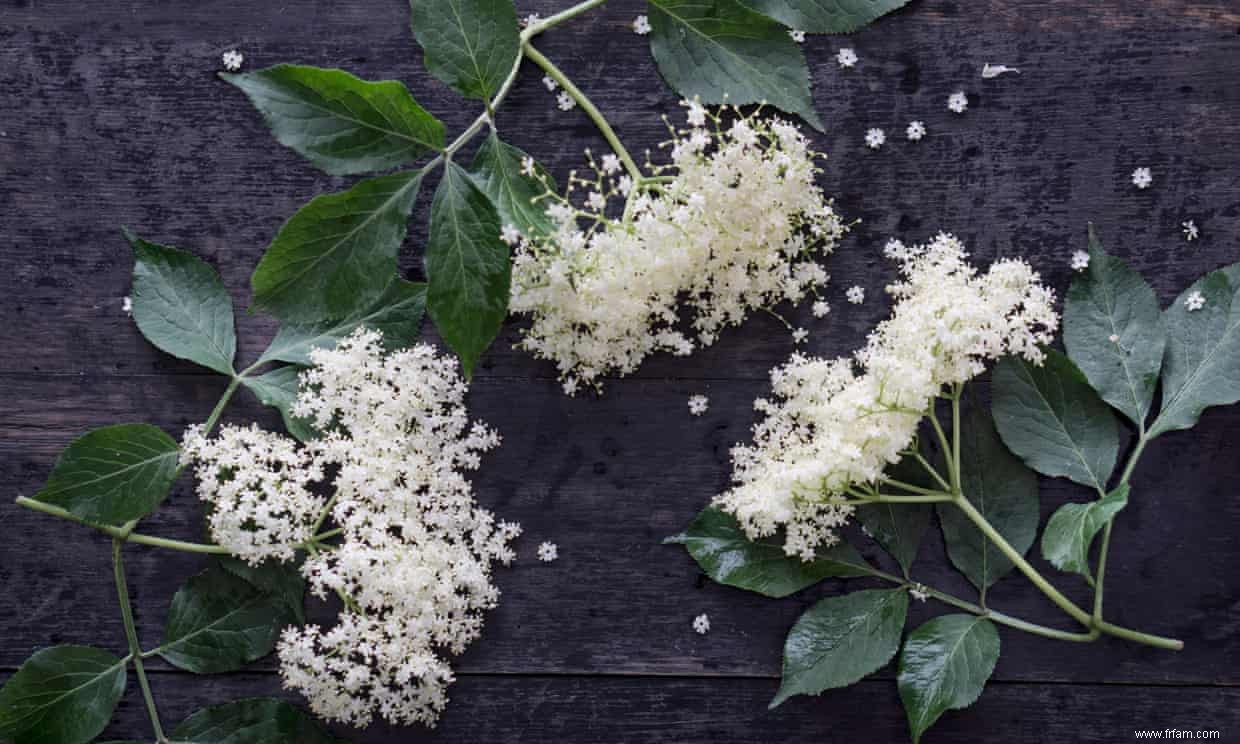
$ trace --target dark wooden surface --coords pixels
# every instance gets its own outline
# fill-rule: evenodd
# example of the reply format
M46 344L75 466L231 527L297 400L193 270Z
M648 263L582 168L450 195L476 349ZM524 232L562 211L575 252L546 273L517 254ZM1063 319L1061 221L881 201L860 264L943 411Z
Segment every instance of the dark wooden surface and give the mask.
M124 647L104 539L84 528L17 509L10 497L36 492L60 448L85 429L117 421L149 421L173 431L205 417L224 383L149 347L120 308L132 263L117 226L194 251L217 265L240 308L248 302L248 274L281 221L312 196L349 182L320 174L273 141L239 94L213 78L221 51L238 46L251 68L285 61L343 67L366 78L402 78L424 104L457 130L476 113L423 71L402 0L138 2L80 3L63 0L0 0L0 553L0 672L9 673L41 645L72 642ZM1025 254L1061 290L1069 282L1068 257L1093 219L1109 246L1150 277L1164 302L1203 272L1240 257L1240 1L916 0L911 7L850 38L862 62L845 72L832 61L841 40L819 37L806 44L827 133L816 140L831 156L822 182L846 215L863 220L829 261L835 310L825 322L794 312L812 331L811 351L846 354L887 311L880 289L893 274L879 254L887 236L918 240L944 229L962 235L982 263L1000 255ZM767 370L791 351L787 334L770 318L758 317L691 359L653 358L633 378L610 382L603 398L564 399L549 366L511 349L511 327L486 357L471 395L472 410L506 437L475 479L481 501L525 526L520 563L496 576L505 596L480 639L459 662L460 678L441 728L352 732L355 741L616 742L902 741L907 735L890 668L852 689L765 710L775 690L783 635L801 610L840 587L830 582L779 602L711 584L678 548L659 546L727 483L727 447L746 437ZM1195 431L1158 439L1138 470L1132 502L1115 529L1107 587L1108 613L1117 621L1186 640L1179 655L1108 640L1082 648L1003 630L1003 654L988 690L972 711L947 714L925 741L1128 741L1136 728L1221 729L1225 740L1240 740L1240 593L1236 443L1240 408L1208 412ZM644 41L626 30L642 3L617 1L548 35L539 45L578 81L637 150L659 143L676 100L658 79ZM581 112L560 113L529 68L500 114L503 133L562 175L601 142ZM283 694L269 660L248 674L197 678L156 663L155 694L169 722L204 704L255 694ZM174 588L202 562L193 557L133 547L128 564L144 642L155 643ZM994 607L1061 626L1063 617L1020 578L1011 578L990 592ZM201 511L184 481L145 530L195 540ZM926 581L965 592L934 534L914 572ZM133 684L108 735L142 738L149 731ZM239 315L241 360L254 359L273 329L264 317ZM420 208L402 261L418 277L425 212ZM226 418L278 423L244 394ZM1080 492L1048 481L1043 488L1044 516ZM545 566L532 557L542 539L559 543L561 560ZM1139 164L1154 168L1154 187L1138 192L1127 179ZM710 413L692 419L684 403L694 392L710 395ZM862 147L864 131L884 127L890 140L879 153ZM967 115L949 114L945 97L961 88L970 94ZM982 80L985 62L1019 66L1023 74ZM872 297L860 308L843 303L843 290L858 282ZM902 139L910 119L925 120L930 135L918 144ZM1088 597L1081 582L1060 575L1057 582L1081 602ZM1192 217L1203 238L1186 244L1178 225ZM689 621L708 612L714 629L699 637ZM563 3L543 0L519 8L547 13ZM942 610L918 605L912 623Z

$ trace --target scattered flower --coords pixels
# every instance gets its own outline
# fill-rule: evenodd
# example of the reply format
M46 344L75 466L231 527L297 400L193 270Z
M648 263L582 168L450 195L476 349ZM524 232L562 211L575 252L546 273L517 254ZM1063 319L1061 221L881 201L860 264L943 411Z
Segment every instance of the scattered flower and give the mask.
M510 246L518 244L521 238L521 234L520 230L510 223L503 226L501 233L501 239Z
M129 296L124 296L122 299L122 311L127 315L131 317L133 313L133 309L132 298Z
M812 313L815 318L822 318L829 314L830 310L830 306L828 302L824 300L816 300L811 307Z
M879 128L871 128L866 131L865 140L867 146L872 149L878 149L886 142L885 132Z
M796 29L789 29L788 33L797 44L804 43L806 39L806 35L804 31Z
M708 410L709 404L709 400L707 396L700 394L694 394L688 400L688 407L691 415L697 416L701 416Z
M695 617L692 624L693 630L702 635L706 634L711 628L708 614L704 613Z
M539 13L532 13L521 19L520 24L522 28L527 28L541 22L542 19Z
M884 255L890 260L901 261L907 258L910 254L911 249L898 239L892 238L885 243L883 251Z
M910 122L906 130L907 139L913 141L920 141L926 134L926 128L923 122L916 120Z
M576 101L565 91L561 91L556 98L558 108L562 111L568 111L576 107Z
M837 62L841 68L851 68L855 66L858 61L858 57L853 48L841 48L837 54Z
M1199 228L1192 219L1182 222L1182 231L1185 237L1185 240L1190 242L1198 238L1200 233Z
M1205 299L1200 291L1194 290L1185 298L1184 305L1188 311L1193 312L1201 309L1205 303Z
M537 173L536 168L536 162L533 157L527 155L522 158L521 163L521 174L528 177L536 177Z
M912 598L919 601L924 602L929 598L929 593L926 587L919 583L908 588L909 593Z
M1090 255L1087 251L1081 250L1077 250L1072 253L1070 263L1071 269L1078 272L1083 271L1088 268L1090 261Z
M950 95L948 99L948 109L956 113L962 113L968 108L968 100L966 94L961 90Z
M1146 189L1152 184L1152 173L1150 168L1146 167L1138 167L1133 172L1131 178L1132 183L1139 189Z
M634 33L644 36L651 32L651 26L648 17L644 14L636 17L631 25Z
M548 563L554 561L558 558L558 546L554 543L548 541L544 541L539 546L537 550L537 558L542 562Z
M941 234L924 246L914 247L900 263L901 280L887 287L895 302L891 316L872 331L865 346L850 358L826 359L797 354L771 374L773 395L754 404L764 418L754 426L752 443L733 448L733 486L713 501L736 518L750 539L767 538L783 528L785 553L812 561L818 546L837 543L837 530L850 520L854 507L827 501L847 493L850 486L879 483L887 466L898 461L914 439L923 413L944 389L965 382L983 372L987 362L1011 353L1038 365L1058 325L1054 292L1041 284L1039 275L1023 260L1002 259L982 273L968 263L963 244L953 236Z
M559 86L556 80L548 75L544 75L541 80L547 91L552 92L556 91Z
M800 344L807 340L809 333L807 329L803 328L795 328L792 333L792 339L794 344Z
M222 64L225 70L232 72L236 72L240 70L243 64L244 60L243 54L237 50L233 49L225 52L222 56Z
M1119 343L1120 339L1119 335L1114 333L1108 336L1108 340L1112 343L1117 344Z
M691 100L681 100L680 105L687 108L686 117L686 122L692 127L704 127L707 120L707 112L698 99L695 98Z
M865 289L858 285L854 285L846 290L846 297L847 301L853 304L860 304L864 303L865 297Z
M604 174L610 175L619 171L622 167L621 161L617 155L610 153L602 157L601 168Z
M1006 73L1015 73L1019 74L1021 70L1003 65L992 65L988 63L983 66L981 74L982 78L990 79Z

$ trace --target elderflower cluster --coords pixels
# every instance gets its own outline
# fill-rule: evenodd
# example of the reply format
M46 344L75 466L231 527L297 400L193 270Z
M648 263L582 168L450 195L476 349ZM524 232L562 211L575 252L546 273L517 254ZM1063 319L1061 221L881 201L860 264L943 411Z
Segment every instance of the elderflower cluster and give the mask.
M363 727L377 715L398 726L419 722L433 725L447 703L446 688L454 679L448 656L461 653L481 632L484 611L495 606L500 594L489 578L493 562L508 563L515 557L508 544L520 531L477 506L466 472L478 468L481 453L498 445L500 437L484 424L469 421L464 402L466 388L452 359L423 344L385 356L379 332L360 329L331 349L317 349L310 354L314 365L303 374L293 413L310 421L323 434L300 448L289 438L255 429L225 428L216 440L203 442L200 432L191 432L185 448L201 477L200 493L214 505L213 532L224 546L255 544L246 559L290 558L293 545L306 542L327 511L340 533L339 542L317 543L301 567L312 592L321 599L332 593L343 599L342 611L333 626L286 627L277 648L285 687L302 692L318 716ZM331 494L330 503L309 492L315 482ZM220 514L232 515L217 528L214 519Z
M814 259L832 251L845 228L815 182L818 156L796 126L781 120L736 115L729 124L695 102L687 102L689 129L673 129L669 164L649 167L654 176L635 182L616 157L589 162L597 177L588 179L572 174L566 196L547 194L547 213L557 225L552 233L522 236L513 261L511 310L532 317L519 345L538 357L556 361L566 393L572 394L583 384L599 387L601 375L632 373L649 354L665 350L681 356L713 343L723 328L741 323L751 311L786 301L798 302L822 287L829 278ZM679 326L682 303L690 311L689 328ZM581 205L570 202L574 190L586 191Z
M836 529L848 521L854 507L831 501L845 497L851 487L878 482L885 468L899 461L914 439L918 424L944 388L961 384L984 371L984 363L1009 353L1039 364L1043 358L1041 346L1051 340L1058 324L1053 291L1041 284L1039 275L1023 260L999 260L983 274L969 264L961 242L942 233L926 245L899 250L902 280L886 288L896 302L891 316L872 331L865 347L852 358L823 359L794 354L788 363L772 371L773 399L759 399L754 407L766 416L754 428L754 442L732 449L734 487L715 498L717 504L736 517L750 538L769 536L782 527L786 530L785 553L811 560L818 546L836 542Z

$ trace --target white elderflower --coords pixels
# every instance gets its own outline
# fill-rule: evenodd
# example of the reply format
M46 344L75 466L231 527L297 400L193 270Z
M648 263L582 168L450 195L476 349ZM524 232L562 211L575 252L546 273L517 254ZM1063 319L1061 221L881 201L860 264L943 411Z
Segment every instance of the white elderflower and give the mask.
M1132 183L1139 189L1146 189L1152 184L1152 173L1150 167L1138 167L1132 172L1131 179Z
M701 635L708 633L711 627L708 615L704 613L695 617L692 623L693 630Z
M520 26L523 28L527 28L541 22L542 19L539 13L531 13L520 19Z
M129 295L122 298L121 309L126 315L132 317L133 309L132 299Z
M911 249L898 239L892 237L884 244L883 252L886 257L891 260L900 261L909 257Z
M785 553L811 561L818 546L837 542L837 529L849 521L854 507L833 501L847 496L851 487L879 483L886 468L899 461L912 442L919 423L940 393L983 372L986 362L1010 353L1039 364L1058 324L1053 291L1040 284L1040 277L1024 260L1000 259L983 274L967 262L964 247L955 237L941 234L924 246L914 247L901 262L901 280L887 288L895 302L891 316L872 331L865 346L851 358L823 359L794 354L786 364L771 371L773 396L754 403L764 418L754 426L753 443L733 448L733 487L715 498L715 504L735 516L751 540L769 536L783 528Z
M845 292L847 301L852 304L860 304L864 303L866 293L864 288L858 285L853 285Z
M1198 238L1200 233L1198 227L1192 219L1182 222L1182 230L1186 241L1192 241Z
M917 601L924 602L929 598L929 590L922 584L918 583L907 588L911 597Z
M542 83L548 92L555 92L559 86L556 80L548 75L544 75L541 80Z
M788 32L793 41L799 44L804 43L806 39L806 35L803 30L793 29L789 29Z
M537 550L537 556L539 561L548 563L554 561L558 558L558 546L554 543L548 541L544 541L539 546Z
M841 68L851 68L855 66L858 61L858 57L853 48L841 48L837 54L836 58L838 63Z
M1193 312L1201 309L1205 304L1205 299L1200 291L1193 291L1184 299L1184 305L1189 312Z
M601 169L604 174L611 175L620 171L622 167L621 161L618 156L612 153L605 154L601 161Z
M576 107L576 101L565 91L561 91L556 97L557 107L562 111L568 111Z
M636 17L631 25L632 29L635 34L644 36L651 32L651 27L647 15L642 14Z
M699 394L694 394L688 400L688 407L692 416L701 416L708 410L709 404L709 400L707 396Z
M1020 73L1019 69L1014 68L1004 65L992 65L987 63L982 67L981 76L986 79L994 78L1007 73Z
M231 72L236 72L240 70L244 61L244 57L242 53L235 49L224 52L222 56L222 64L225 70Z
M811 308L813 316L816 318L822 318L829 314L830 310L830 306L828 302L824 300L818 300L813 303Z
M914 120L909 123L906 130L906 136L909 141L919 141L925 136L927 131L923 122L919 120Z
M537 173L537 169L536 162L533 157L527 155L521 158L521 174L528 177L536 177Z
M1109 342L1116 344L1118 344L1120 340L1120 335L1112 333L1108 337Z
M792 339L794 344L800 344L807 340L810 332L804 328L795 328L792 333Z
M651 166L658 188L628 182L621 195L619 181L597 166L595 177L573 176L568 194L586 203L570 203L567 196L547 194L547 213L558 225L549 235L526 236L513 252L511 311L531 316L519 345L539 358L554 360L569 395L585 384L599 390L603 375L629 375L652 353L664 351L683 356L714 342L724 328L741 323L752 311L786 301L799 302L826 283L828 277L816 259L832 250L846 229L815 182L818 156L796 126L776 118L762 119L725 109L735 120L729 123L694 102L686 102L690 128L673 132L667 165ZM603 211L602 205L617 197L625 208Z
M1090 261L1090 255L1087 251L1081 250L1077 250L1072 253L1070 263L1071 269L1078 272L1083 271L1088 268Z
M501 233L501 240L510 246L518 244L521 238L521 231L510 223L503 226Z
M886 139L884 130L877 128L871 128L866 131L865 139L866 145L872 149L879 149L885 143Z
M963 91L959 91L950 95L948 99L948 109L956 113L962 113L968 108L968 99L966 95Z

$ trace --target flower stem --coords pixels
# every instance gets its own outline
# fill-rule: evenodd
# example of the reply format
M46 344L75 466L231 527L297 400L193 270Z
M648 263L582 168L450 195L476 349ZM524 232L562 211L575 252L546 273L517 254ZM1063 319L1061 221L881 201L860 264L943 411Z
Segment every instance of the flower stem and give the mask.
M620 141L607 120L597 108L574 83L547 58L537 50L526 40L523 45L524 55L545 71L547 75L557 82L563 89L582 109L593 122L624 165L626 170L636 183L645 177L627 150Z
M522 41L527 41L546 30L571 19L602 4L608 0L587 0L570 7L536 23L532 24L521 33Z
M168 740L163 730L148 680L144 669L142 653L133 617L132 606L128 592L122 558L123 539L117 538L113 540L113 559L115 579L124 627L130 651L130 655L156 739L157 744L167 744Z

